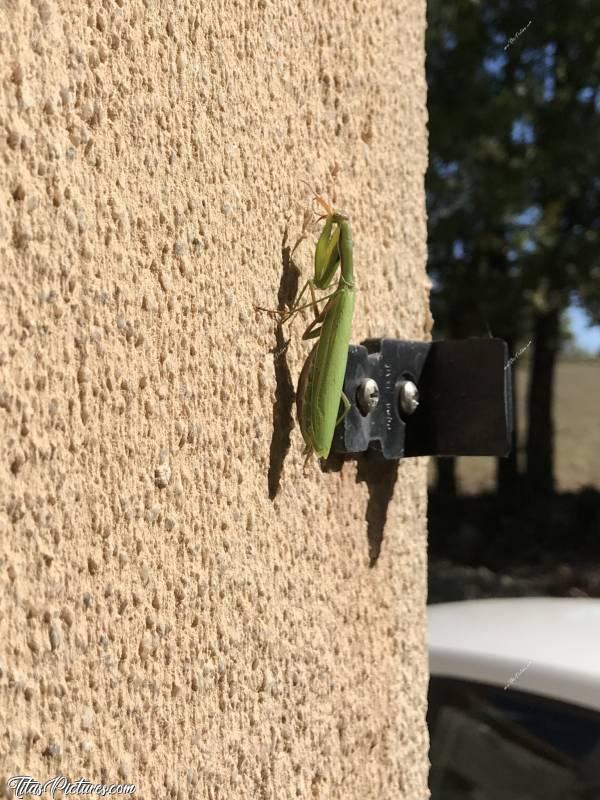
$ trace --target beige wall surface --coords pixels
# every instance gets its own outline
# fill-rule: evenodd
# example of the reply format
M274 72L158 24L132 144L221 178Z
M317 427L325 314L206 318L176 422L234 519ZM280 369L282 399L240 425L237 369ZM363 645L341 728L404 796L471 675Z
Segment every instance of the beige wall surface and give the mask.
M0 792L9 797L8 778L22 773L42 782L55 777L136 784L136 798L385 798L421 800L427 796L425 597L426 593L425 462L413 460L385 467L354 460L325 473L314 460L303 475L302 440L292 409L293 389L310 345L301 341L302 319L283 333L252 305L273 307L291 297L298 276L288 254L312 205L304 179L352 215L358 293L352 341L379 335L424 339L430 332L425 257L426 88L424 78L425 0L186 2L0 0ZM311 272L314 233L298 247L293 260L305 278Z

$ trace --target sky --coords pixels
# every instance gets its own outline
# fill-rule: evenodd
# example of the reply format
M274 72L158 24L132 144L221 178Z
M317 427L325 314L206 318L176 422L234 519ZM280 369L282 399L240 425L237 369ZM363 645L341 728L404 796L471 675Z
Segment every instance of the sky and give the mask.
M589 327L586 314L582 309L572 306L569 310L568 315L572 330L578 346L590 352L594 355L600 353L600 326Z

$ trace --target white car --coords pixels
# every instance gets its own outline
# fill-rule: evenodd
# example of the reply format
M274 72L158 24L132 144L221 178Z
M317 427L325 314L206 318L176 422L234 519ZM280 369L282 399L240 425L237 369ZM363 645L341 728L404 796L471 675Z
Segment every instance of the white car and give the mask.
M600 800L600 600L584 598L520 598L470 601L434 605L428 607L430 679L428 721L430 736L430 787L432 800Z

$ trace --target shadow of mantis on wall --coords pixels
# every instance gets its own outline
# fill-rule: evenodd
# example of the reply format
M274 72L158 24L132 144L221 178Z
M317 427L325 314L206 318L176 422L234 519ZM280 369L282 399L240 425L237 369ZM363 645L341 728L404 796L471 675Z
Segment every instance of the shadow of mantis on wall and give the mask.
M293 410L295 392L286 356L289 340L285 340L282 321L278 321L275 330L275 347L270 351L273 355L276 386L273 414L273 430L270 447L269 465L267 479L269 500L274 500L278 493L284 464L291 442L291 433L294 427ZM288 243L288 229L285 228L281 251L282 257L282 270L278 294L278 309L284 311L292 304L297 294L300 272L293 259L293 250Z

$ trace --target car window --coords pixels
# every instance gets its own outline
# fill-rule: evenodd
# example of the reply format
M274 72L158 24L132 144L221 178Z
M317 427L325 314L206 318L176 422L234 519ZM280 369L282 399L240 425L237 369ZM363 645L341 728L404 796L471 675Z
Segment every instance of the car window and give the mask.
M600 715L565 703L514 690L432 676L430 683L428 721L430 734L430 788L432 800L593 800L600 798Z

